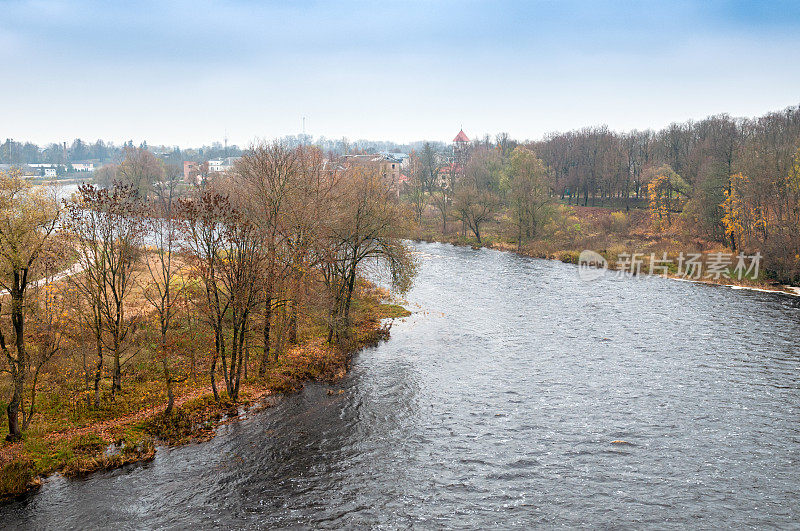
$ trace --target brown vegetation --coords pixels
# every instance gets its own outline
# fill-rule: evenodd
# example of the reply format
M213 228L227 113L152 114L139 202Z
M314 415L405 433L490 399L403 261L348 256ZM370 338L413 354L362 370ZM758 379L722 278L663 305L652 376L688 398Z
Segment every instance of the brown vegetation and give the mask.
M193 189L178 185L176 173L132 149L107 189L83 186L64 208L16 175L3 176L0 210L7 224L26 229L2 232L0 274L14 304L10 315L0 314L0 338L10 379L0 375L1 396L11 396L0 429L10 429L9 442L0 447L0 495L13 494L34 483L37 476L57 470L74 475L152 456L154 439L174 443L209 435L224 414L267 394L297 390L308 379L331 380L342 376L353 351L386 335L379 320L398 315L396 307L381 304L389 295L362 280L365 267L382 267L400 292L408 288L416 268L409 252L397 238L402 212L378 173L325 159L313 148L288 149L276 144L254 146L229 174L213 176ZM12 251L18 248L7 234L23 235L28 254L20 261ZM68 275L57 278L49 264L73 265ZM11 285L20 276L41 282ZM56 248L64 255L61 260L49 259ZM5 347L8 334L16 350ZM34 327L24 330L20 318Z

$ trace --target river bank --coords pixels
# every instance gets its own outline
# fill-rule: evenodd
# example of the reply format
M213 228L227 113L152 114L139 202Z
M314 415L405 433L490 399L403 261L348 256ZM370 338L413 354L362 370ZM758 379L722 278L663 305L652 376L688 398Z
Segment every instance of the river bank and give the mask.
M111 469L154 458L158 445L176 446L212 438L220 424L234 421L248 412L269 405L264 402L268 396L297 392L308 381L334 382L346 375L353 353L389 337L389 331L383 320L410 315L402 306L385 303L388 293L365 283L355 299L351 340L339 347L326 344L322 328L309 328L297 345L287 347L278 360L270 364L263 378L257 376L254 367L242 385L239 400L234 403L223 393L219 401L215 400L206 378L188 378L176 391L175 409L171 415L165 415L166 399L162 392L163 383L158 381L135 381L145 372L134 376L124 390L124 401L131 404L126 410L122 405L123 400L105 404L101 411L76 411L77 402L66 408L62 397L55 396L57 375L50 375L40 398L42 405L36 422L20 442L0 444L0 500L13 498L37 488L48 475L59 473L67 477L80 477L95 471ZM199 355L192 363L202 366L206 359Z
M518 245L516 232L505 215L483 223L480 242L470 230L460 224L450 223L443 233L440 223L433 217L424 217L420 223L412 223L405 236L414 241L435 242L477 248L483 247L516 253L521 256L559 261L578 265L582 251L594 251L604 259L609 270L630 272L632 256L636 255L640 261L642 277L649 271L651 255L656 259L659 275L673 279L745 289L752 289L800 296L800 288L780 282L770 271L768 259L760 256L757 274L737 275L737 253L714 241L696 237L688 237L677 227L665 232L653 232L648 212L643 210L632 210L627 213L599 207L583 207L559 205L551 221L542 228L539 235ZM730 265L719 268L719 274L705 276L705 268L698 278L688 278L679 271L681 256L687 258L693 255L705 266L719 256L730 260Z

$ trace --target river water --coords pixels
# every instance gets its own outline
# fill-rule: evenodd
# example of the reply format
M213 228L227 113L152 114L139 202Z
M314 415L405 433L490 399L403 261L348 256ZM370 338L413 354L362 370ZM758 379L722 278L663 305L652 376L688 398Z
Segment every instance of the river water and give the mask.
M558 526L684 527L797 526L800 521L800 311L795 298L659 279L638 280L608 276L590 283L579 280L575 266L492 251L419 243L421 273L407 301L416 314L393 325L391 340L359 353L348 376L337 385L311 384L301 393L277 400L275 406L223 427L211 442L160 451L152 462L76 480L53 477L36 494L0 508L1 524L41 528L264 527L443 527L456 528Z

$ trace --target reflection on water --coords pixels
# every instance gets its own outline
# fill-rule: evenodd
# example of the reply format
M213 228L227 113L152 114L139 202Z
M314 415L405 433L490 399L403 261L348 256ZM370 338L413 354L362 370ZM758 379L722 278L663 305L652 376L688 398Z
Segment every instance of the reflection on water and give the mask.
M657 279L641 280L606 278L589 283L579 281L574 266L485 250L475 251L434 244L419 244L422 273L408 300L417 314L393 326L391 340L358 355L349 376L328 393L329 386L314 384L243 421L222 427L219 437L207 443L160 451L152 463L75 480L51 479L38 494L0 509L0 522L38 527L293 526L333 527L366 525L463 527L553 525L705 526L790 525L800 520L800 361L800 315L793 298Z

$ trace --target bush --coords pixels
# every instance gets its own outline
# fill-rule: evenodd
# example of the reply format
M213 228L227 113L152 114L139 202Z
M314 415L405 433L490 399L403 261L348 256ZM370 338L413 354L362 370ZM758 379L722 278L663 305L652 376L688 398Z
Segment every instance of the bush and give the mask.
M26 491L28 487L32 482L34 478L34 463L30 460L14 461L0 468L0 499L6 498Z
M609 216L610 220L610 231L619 234L624 234L628 232L629 226L629 219L627 215L623 212L614 212Z

